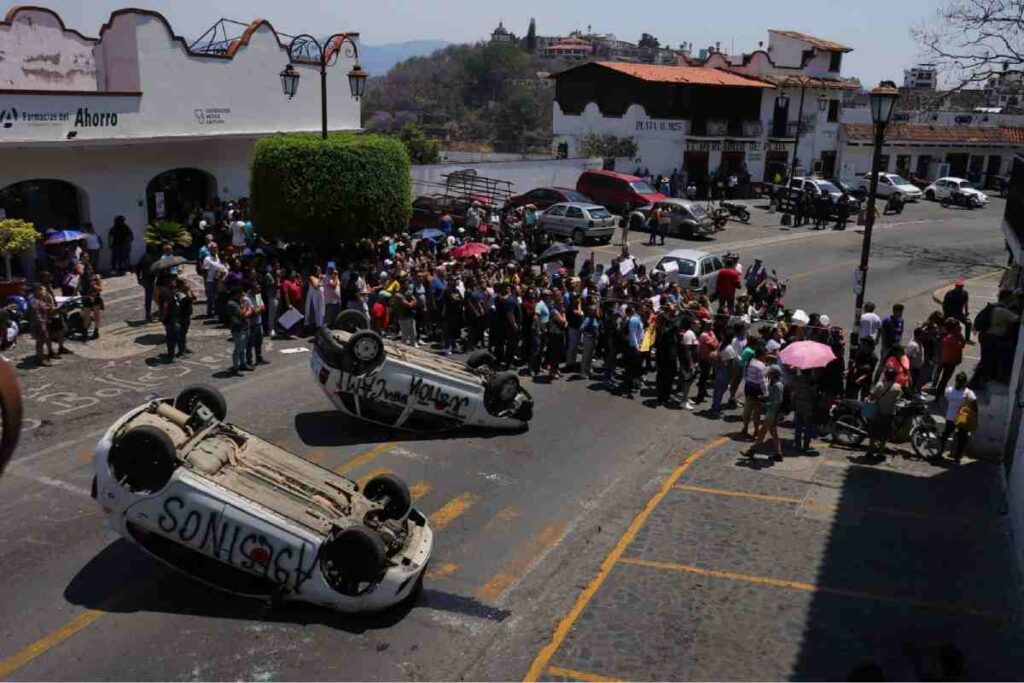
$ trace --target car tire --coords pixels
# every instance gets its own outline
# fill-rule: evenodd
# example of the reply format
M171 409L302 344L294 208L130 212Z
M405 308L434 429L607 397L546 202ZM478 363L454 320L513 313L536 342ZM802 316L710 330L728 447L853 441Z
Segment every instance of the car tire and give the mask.
M584 232L580 229L574 229L571 236L572 243L578 246L585 244L585 237Z
M343 594L352 596L357 595L365 588L365 584L375 585L383 575L386 564L386 547L380 535L366 526L356 525L344 529L331 536L321 548L321 567L328 583L337 591Z
M481 367L494 367L497 363L497 358L489 351L485 349L479 349L471 353L465 362L467 366L472 369L477 369Z
M948 208L951 204L952 203L949 197L945 197L940 200L940 205L944 208Z
M493 405L500 407L504 407L511 404L515 399L519 392L520 386L517 374L511 371L498 373L488 379L485 389L485 398Z
M383 363L386 353L383 339L375 331L367 330L359 330L350 337L347 343L346 350L354 363L354 371L358 374L366 374L375 370Z
M154 425L140 425L130 429L113 442L107 457L108 465L113 476L120 484L134 493L152 493L160 490L167 484L178 465L176 448L171 438L165 431Z
M174 408L191 415L200 404L210 410L218 421L225 421L227 413L227 403L222 393L213 386L199 384L185 387L177 396L174 401Z
M331 330L324 326L317 331L315 343L316 348L326 363L332 367L339 368L346 372L351 372L353 366L353 362L347 347L336 339L331 333Z
M353 333L362 330L366 330L370 328L369 318L361 311L349 309L342 311L335 317L330 326L333 329Z
M363 494L370 500L374 502L384 501L383 515L385 519L394 520L400 520L405 518L411 509L412 501L411 494L408 487L403 480L394 475L384 474L373 478L363 487Z

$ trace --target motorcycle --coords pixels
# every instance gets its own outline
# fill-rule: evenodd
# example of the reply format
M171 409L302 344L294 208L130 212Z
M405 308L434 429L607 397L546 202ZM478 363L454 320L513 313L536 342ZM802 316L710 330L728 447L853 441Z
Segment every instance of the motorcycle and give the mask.
M958 190L954 190L948 195L940 200L940 203L943 208L948 208L952 205L961 206L970 210L977 208L981 208L982 204L976 195L963 192Z
M722 201L720 204L720 208L726 211L728 217L735 217L744 223L748 223L751 216L749 208L745 204L741 204L729 201Z
M905 201L901 193L893 191L889 196L884 209L883 214L887 215L892 214L902 214L905 205Z
M730 215L728 210L722 206L716 206L709 202L706 206L705 209L709 217L712 219L715 230L722 230L727 223Z
M907 399L899 398L897 402L891 431L887 443L910 443L915 454L922 459L933 459L939 456L941 444L939 423L930 412L929 402L918 399ZM830 427L832 443L852 448L860 446L869 435L868 423L862 414L863 402L852 399L844 399L835 403L830 412Z

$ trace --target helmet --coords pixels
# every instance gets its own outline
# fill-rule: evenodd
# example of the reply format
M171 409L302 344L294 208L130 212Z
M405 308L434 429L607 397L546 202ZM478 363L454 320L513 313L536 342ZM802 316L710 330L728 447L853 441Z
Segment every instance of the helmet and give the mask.
M24 296L17 295L12 295L7 298L6 303L9 306L14 306L20 315L25 315L29 309L28 303Z

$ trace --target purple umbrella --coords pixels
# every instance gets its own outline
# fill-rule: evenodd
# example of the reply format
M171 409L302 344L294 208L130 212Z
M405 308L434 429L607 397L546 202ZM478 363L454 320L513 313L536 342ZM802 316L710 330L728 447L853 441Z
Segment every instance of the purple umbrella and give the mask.
M82 240L87 238L86 234L80 231L74 230L54 230L46 233L44 245L53 245Z

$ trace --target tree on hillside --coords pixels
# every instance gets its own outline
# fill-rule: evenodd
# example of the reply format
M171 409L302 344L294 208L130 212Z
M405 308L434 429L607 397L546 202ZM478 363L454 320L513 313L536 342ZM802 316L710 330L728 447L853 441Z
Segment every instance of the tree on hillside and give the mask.
M638 42L638 47L643 48L656 49L660 48L660 43L658 39L651 34L644 32Z
M418 125L412 123L408 123L403 126L398 135L405 146L412 164L437 164L440 159L440 142L436 139L427 137Z
M531 53L535 52L537 44L536 41L536 28L535 19L531 18L526 36L524 40L524 48Z
M622 137L609 134L603 134L591 132L584 136L581 142L580 149L583 156L608 158L613 157L635 157L637 152L637 144L632 138Z
M1012 78L1020 78L1024 71L1024 0L946 0L938 10L932 23L923 25L912 32L930 61L950 80L953 91L977 86L1002 73L1013 74Z

